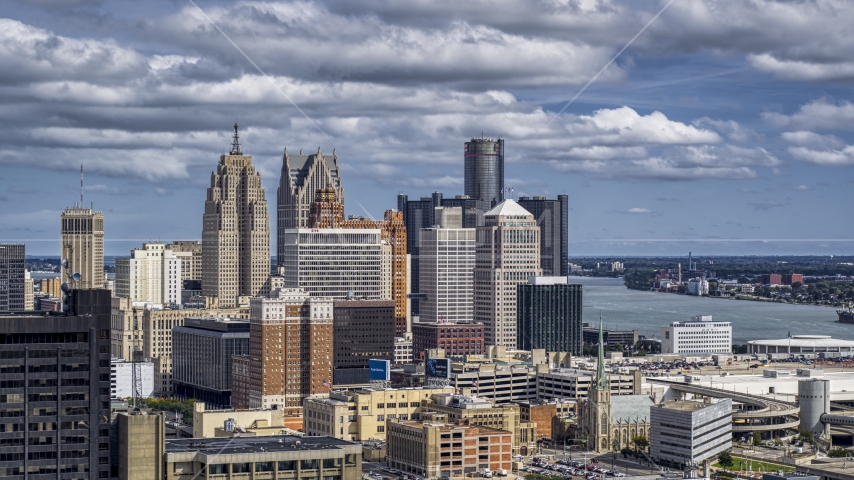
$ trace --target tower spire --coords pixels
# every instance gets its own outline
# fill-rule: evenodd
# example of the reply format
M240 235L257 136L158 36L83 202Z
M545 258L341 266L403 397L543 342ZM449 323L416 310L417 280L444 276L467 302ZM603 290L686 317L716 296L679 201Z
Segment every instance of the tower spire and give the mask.
M599 320L598 345L597 372L596 375L596 390L610 390L610 386L605 372L604 363L604 351L603 332L602 315L600 310Z
M83 208L83 164L81 164L80 169L80 208Z
M238 132L238 124L235 122L234 127L233 139L230 154L233 155L242 155L240 147Z

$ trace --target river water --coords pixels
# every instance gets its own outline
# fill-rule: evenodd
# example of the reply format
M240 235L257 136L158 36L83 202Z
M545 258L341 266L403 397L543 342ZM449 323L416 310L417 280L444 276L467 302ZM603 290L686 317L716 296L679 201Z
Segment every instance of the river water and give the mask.
M829 335L841 339L854 340L854 325L840 324L834 308L805 305L795 305L691 296L675 294L630 290L625 287L622 279L583 277L570 277L570 282L583 284L583 320L597 325L600 311L606 328L625 330L637 329L641 335L661 337L661 327L675 321L687 321L694 315L712 315L715 320L732 322L734 344L743 344L750 340L785 338L788 332L794 334Z

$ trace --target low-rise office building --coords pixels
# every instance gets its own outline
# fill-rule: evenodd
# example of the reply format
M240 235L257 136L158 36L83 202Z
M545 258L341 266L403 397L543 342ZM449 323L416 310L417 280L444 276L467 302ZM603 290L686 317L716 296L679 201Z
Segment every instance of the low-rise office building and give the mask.
M232 429L239 429L246 430L254 428L278 427L280 433L283 428L290 428L301 425L289 424L284 410L279 408L273 409L250 409L242 410L209 408L204 402L195 402L193 414L193 438L212 438L217 436L217 429L223 429L228 422Z
M163 459L166 480L190 480L196 478L244 479L249 478L257 480L291 479L296 480L359 480L362 474L361 461L361 445L328 437L271 436L257 437L250 436L207 439L183 439L166 441Z
M711 315L703 315L701 316L692 316L690 321L680 322L673 322L668 326L662 327L661 331L662 345L661 353L690 354L716 354L732 352L732 327L730 322L714 321Z
M182 326L173 328L173 340L174 352L172 360L172 379L174 395L180 398L194 398L223 408L231 405L232 377L232 356L249 354L249 320L221 318L187 318Z
M446 477L460 477L471 473L501 470L510 470L512 454L512 434L506 431L483 426L465 425L449 423L447 415L434 413L424 415L423 421L388 421L387 462L390 467L427 478Z
M484 353L484 325L480 323L448 323L444 322L434 323L419 322L412 325L413 356L421 360L425 351L429 349L444 349L447 356L479 355Z
M513 433L513 454L520 454L526 456L534 450L538 436L536 423L522 421L519 404L494 405L486 399L458 394L443 393L434 395L429 399L422 400L422 411L427 412L433 412L447 415L449 422L456 423L483 426L507 431Z
M688 400L679 400L652 406L650 410L650 456L657 461L680 467L699 464L705 460L716 458L718 454L731 448L732 444L732 399L725 398L713 404Z
M554 369L545 372L541 372L536 375L536 399L544 401L555 399L572 399L587 398L593 381L595 372L587 370L571 369ZM639 374L610 374L608 377L611 395L628 395L640 393L641 378Z
M577 402L573 401L550 400L552 401L545 401L519 402L520 418L522 422L531 422L536 424L536 433L537 439L549 439L556 440L554 433L563 429L557 428L559 423L571 416L575 416Z
M334 391L326 395L318 395L307 398L304 404L304 431L310 435L325 435L354 441L381 440L386 439L386 420L402 420L419 419L422 412L422 400L430 398L433 394L453 392L453 388L408 388L394 389L368 388L346 391Z
M411 336L406 337L395 337L394 348L394 359L393 364L398 365L403 365L412 363L413 359L413 342Z

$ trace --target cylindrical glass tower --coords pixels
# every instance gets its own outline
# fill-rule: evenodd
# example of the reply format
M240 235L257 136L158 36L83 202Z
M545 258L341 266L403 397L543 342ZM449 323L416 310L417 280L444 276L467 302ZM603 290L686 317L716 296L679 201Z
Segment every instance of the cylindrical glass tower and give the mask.
M464 183L464 193L471 198L482 200L491 208L501 202L504 197L504 139L495 140L482 138L478 139L473 138L470 142L465 142Z

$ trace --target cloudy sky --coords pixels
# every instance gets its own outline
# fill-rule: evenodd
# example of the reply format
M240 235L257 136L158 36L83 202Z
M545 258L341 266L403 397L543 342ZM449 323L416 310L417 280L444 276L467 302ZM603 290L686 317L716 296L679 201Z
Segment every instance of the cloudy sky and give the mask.
M506 185L520 195L570 195L572 255L794 254L853 254L854 234L854 9L847 0L675 0L654 20L668 1L570 0L351 0L276 2L251 1L7 0L0 3L0 241L26 241L29 254L58 255L59 212L79 198L79 165L85 164L85 201L105 212L107 255L122 255L145 240L200 239L205 188L236 120L241 125L242 139L262 175L273 212L283 149L338 152L347 198L346 213L375 216L395 206L399 191L416 198L438 189L447 195L462 194L463 142L482 135L506 138ZM648 28L597 78L597 74L648 23ZM596 80L567 107L567 103L595 76Z

